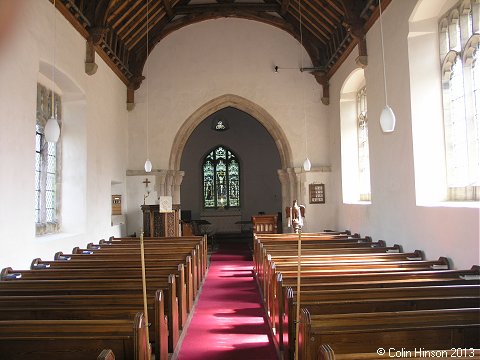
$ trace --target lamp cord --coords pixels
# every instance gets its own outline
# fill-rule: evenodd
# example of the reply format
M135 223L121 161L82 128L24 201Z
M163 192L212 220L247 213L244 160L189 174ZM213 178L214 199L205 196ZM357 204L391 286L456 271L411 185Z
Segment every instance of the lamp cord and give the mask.
M53 21L54 25L53 44L53 54L52 75L52 80L53 84L52 89L52 98L51 102L52 110L52 118L56 119L55 112L55 85L56 85L55 81L55 77L56 55L56 2L57 1L53 0Z
M386 84L386 76L384 48L383 30L382 17L382 11L381 0L379 0L379 8L380 14L379 12L380 27L381 43L382 55L383 75L384 85L385 105L388 105L387 87Z
M149 159L149 65L148 61L149 49L149 0L147 0L147 13L146 20L147 18L146 31L146 38L147 42L146 47L146 85L147 90L146 103L146 108L147 128L147 137L146 141L147 149L147 159Z
M303 57L303 41L302 22L302 18L301 5L300 0L298 0L299 19L300 29L300 60L302 80L301 82L302 88L302 102L304 119L305 141L305 152L307 159L308 157L308 142L307 137L308 139L307 126L306 112L305 99L305 94L304 77L303 70L304 66Z

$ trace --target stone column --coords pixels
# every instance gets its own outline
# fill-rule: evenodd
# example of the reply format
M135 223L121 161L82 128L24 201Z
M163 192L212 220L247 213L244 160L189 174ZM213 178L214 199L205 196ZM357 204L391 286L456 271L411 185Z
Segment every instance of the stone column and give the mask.
M277 170L280 183L281 183L282 199L282 232L285 233L289 232L287 225L287 222L285 216L285 209L287 206L291 206L290 187L289 176L286 168Z
M172 196L172 197L172 201L173 199L172 192L173 194L172 186L173 188L173 183L174 171L172 170L168 170L165 181L165 195L168 196Z
M165 187L167 171L165 170L160 170L156 175L156 179L157 189L156 189L158 196L165 196L166 194Z
M297 179L298 168L286 168L289 179L290 195L290 203L294 202L293 201L293 200L297 199L299 192L299 185Z
M175 171L173 178L173 204L181 204L180 192L181 188L181 184L183 180L185 173L184 171Z

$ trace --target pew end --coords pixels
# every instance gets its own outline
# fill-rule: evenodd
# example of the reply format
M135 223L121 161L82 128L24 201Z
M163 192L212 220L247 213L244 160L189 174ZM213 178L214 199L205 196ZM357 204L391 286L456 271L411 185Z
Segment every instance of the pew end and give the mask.
M416 250L412 253L415 255L406 259L410 260L423 260L425 259L424 252L420 250Z
M11 267L6 267L1 270L0 277L0 281L5 281L18 279L22 277L21 273L15 273Z
M439 263L437 264L432 265L432 269L437 270L441 270L439 269L446 270L451 269L451 264L450 260L446 257L439 257L437 261Z
M54 256L54 260L59 261L67 261L71 260L71 257L69 256L63 255L65 254L61 251L57 252L56 252Z
M49 264L45 264L41 259L42 258L36 258L34 259L33 259L30 266L30 270L42 269L49 268L50 266Z

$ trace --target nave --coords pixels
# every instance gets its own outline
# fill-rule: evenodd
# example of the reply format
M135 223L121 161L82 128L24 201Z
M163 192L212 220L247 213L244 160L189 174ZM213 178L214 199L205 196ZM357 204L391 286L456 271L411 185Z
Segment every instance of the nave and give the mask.
M182 360L201 360L205 359L218 360L254 359L273 360L278 358L268 325L257 284L252 271L253 267L252 256L249 246L251 239L243 237L227 237L218 239L216 249L210 259L209 269L191 321L180 349L177 359Z

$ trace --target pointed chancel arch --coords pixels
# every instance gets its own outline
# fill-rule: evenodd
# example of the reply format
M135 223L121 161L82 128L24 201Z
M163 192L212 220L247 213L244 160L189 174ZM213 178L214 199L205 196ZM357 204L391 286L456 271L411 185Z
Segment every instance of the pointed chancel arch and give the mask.
M292 166L292 152L285 134L277 122L265 109L249 100L239 96L230 94L225 94L206 103L195 111L181 126L175 137L170 154L169 165L170 170L180 170L180 164L184 148L188 139L196 127L209 116L221 109L228 107L232 107L245 112L259 121L266 129L275 141L281 161L283 170Z

